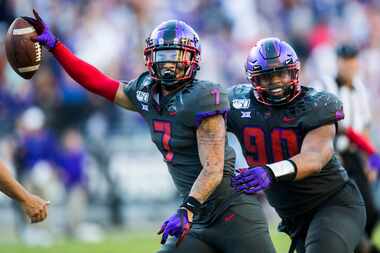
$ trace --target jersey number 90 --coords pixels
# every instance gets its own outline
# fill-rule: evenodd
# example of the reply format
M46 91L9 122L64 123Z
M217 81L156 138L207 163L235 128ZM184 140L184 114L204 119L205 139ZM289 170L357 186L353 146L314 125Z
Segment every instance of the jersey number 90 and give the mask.
M296 132L292 129L288 129L276 128L269 132L265 132L262 128L258 127L245 127L243 130L243 137L244 153L249 166L256 166L287 159L299 153L300 148L299 143Z

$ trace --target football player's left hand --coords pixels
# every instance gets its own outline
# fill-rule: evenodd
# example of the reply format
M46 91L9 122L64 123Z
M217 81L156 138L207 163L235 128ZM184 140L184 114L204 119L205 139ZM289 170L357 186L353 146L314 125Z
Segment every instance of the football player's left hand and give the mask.
M274 177L270 169L265 166L257 166L259 167L254 167L246 169L240 169L239 174L232 177L231 184L234 189L239 192L243 192L247 194L253 194L266 189L270 187L272 183Z
M166 220L162 225L160 230L157 234L162 234L161 244L165 244L167 239L169 235L171 236L175 236L177 239L176 246L178 247L181 242L186 236L190 231L191 225L192 223L190 211L184 208L181 208L177 210L176 214L173 215Z
M377 153L375 153L371 155L368 158L368 162L371 168L379 172L380 172L380 155Z
M44 22L35 9L33 9L34 18L30 17L23 17L23 19L27 20L36 30L38 36L32 38L33 41L36 41L50 50L54 49L57 43L57 40L53 33L50 30L47 24Z

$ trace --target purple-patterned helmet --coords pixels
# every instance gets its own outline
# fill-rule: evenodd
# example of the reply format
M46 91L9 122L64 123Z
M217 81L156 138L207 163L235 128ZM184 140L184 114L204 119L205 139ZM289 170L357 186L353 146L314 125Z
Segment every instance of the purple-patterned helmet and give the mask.
M281 105L289 103L299 95L301 90L299 79L300 63L296 53L292 47L287 43L276 38L266 38L257 42L248 55L245 67L246 71L247 77L251 82L254 88L254 95L258 101L267 105ZM276 76L278 76L278 81L273 81Z
M188 25L185 22L177 20L169 20L162 23L152 31L150 35L146 40L146 46L144 50L145 59L145 63L153 79L158 81L168 89L172 89L179 86L183 83L193 79L199 67L201 49L197 33ZM172 73L162 71L163 67L165 63L174 63L175 69Z

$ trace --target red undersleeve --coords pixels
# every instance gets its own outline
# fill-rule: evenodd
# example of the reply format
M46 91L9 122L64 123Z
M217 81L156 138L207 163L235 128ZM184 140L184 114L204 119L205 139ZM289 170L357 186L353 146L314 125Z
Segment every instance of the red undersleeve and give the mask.
M359 149L365 152L369 155L371 155L375 153L376 152L376 148L374 146L366 137L349 127L346 131L346 135L349 139L351 141L357 145Z
M119 86L119 81L110 78L94 67L75 56L62 42L58 42L56 46L52 51L53 54L58 61L65 70L75 81L88 90L109 100L113 102L115 98L117 90Z

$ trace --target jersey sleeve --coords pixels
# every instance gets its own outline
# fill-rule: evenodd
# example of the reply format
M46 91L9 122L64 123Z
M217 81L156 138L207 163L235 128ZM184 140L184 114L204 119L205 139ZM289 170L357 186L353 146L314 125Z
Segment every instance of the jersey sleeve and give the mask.
M303 125L306 130L309 131L322 126L329 124L336 123L341 120L344 119L343 106L342 102L336 96L331 93L323 91L324 92L318 92L313 97L310 104L311 109L307 112L303 121Z
M140 112L139 105L138 107L139 102L138 99L143 100L148 98L144 98L144 94L146 94L147 93L137 92L142 89L141 88L140 86L144 83L148 81L148 73L146 72L141 75L135 79L128 81L122 81L123 86L123 90L125 94L135 107L135 111Z
M185 102L186 114L185 125L192 127L197 127L201 124L202 120L208 117L216 115L223 115L225 118L229 108L229 103L227 90L220 85L216 84L209 84L205 87L201 87L193 94L191 94L190 98Z

